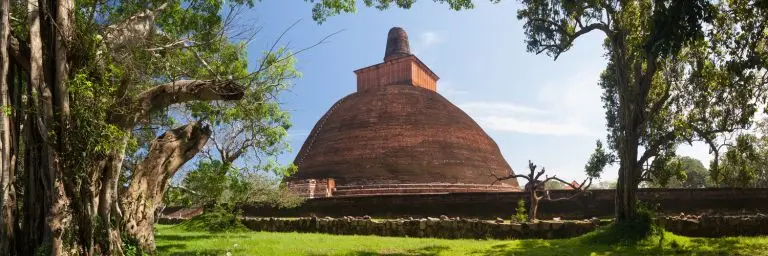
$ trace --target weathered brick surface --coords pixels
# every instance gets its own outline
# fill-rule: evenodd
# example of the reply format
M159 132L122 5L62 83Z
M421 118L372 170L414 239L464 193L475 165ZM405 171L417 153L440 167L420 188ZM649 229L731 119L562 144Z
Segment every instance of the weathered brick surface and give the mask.
M333 196L333 192L335 189L335 181L332 179L308 179L304 180L297 180L285 183L293 194L306 198L315 198L328 197Z
M414 55L403 56L386 62L364 68L355 71L357 78L357 91L362 92L368 90L390 85L408 85L420 87L433 91L437 91L437 80L440 78L435 74L422 62Z
M394 27L389 31L384 62L355 71L357 78L357 91L343 98L333 105L317 123L300 150L294 162L299 168L297 173L287 180L293 182L310 179L334 179L339 186L387 184L422 184L433 183L463 185L467 184L472 187L446 187L442 190L438 187L429 186L402 188L395 186L358 191L339 191L343 194L363 195L367 193L422 193L514 190L519 187L515 179L499 183L496 187L487 186L494 181L489 177L490 171L502 175L512 172L511 168L503 158L495 142L465 113L436 92L436 83L439 77L410 52L407 34L402 28ZM308 189L303 187L297 188L303 191Z
M430 90L409 85L392 85L351 94L346 97L319 121L297 155L298 172L288 179L293 180L334 178L338 186L381 184L436 183L463 184L478 184L486 186L494 181L488 175L490 171L500 174L508 173L511 169L502 156L496 143L467 114L440 95ZM497 185L518 187L517 181L513 179Z
M387 37L387 41L384 60L385 62L392 59L400 57L409 55L411 54L410 49L409 42L407 34L404 29L398 27L394 27L389 30Z

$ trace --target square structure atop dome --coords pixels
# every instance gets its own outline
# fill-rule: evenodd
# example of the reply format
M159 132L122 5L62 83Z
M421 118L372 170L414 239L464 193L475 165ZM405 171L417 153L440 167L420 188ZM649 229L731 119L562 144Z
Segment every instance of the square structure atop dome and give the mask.
M377 88L381 86L394 85L411 85L428 89L432 91L436 91L436 84L439 77L414 55L408 55L386 61L382 63L354 71L357 76L357 91L360 92L373 88Z

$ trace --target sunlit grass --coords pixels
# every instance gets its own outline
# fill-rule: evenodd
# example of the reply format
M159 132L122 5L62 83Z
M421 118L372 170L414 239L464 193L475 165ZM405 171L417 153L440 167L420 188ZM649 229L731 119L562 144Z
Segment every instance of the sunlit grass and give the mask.
M708 238L692 238L680 236L665 232L663 236L655 236L635 244L601 244L597 238L605 230L600 230L577 238L554 240L528 239L524 240L459 240L365 236L348 236L321 234L255 232L225 233L189 232L174 226L158 225L156 234L157 246L160 255L225 255L228 251L235 255L343 255L347 256L380 255L398 256L465 255L505 256L512 255L751 255L768 255L768 237L737 237L712 239Z

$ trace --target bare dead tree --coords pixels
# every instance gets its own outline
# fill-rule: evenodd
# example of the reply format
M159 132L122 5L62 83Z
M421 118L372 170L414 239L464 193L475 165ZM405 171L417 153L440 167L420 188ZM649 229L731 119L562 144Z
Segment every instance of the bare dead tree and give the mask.
M510 173L506 176L499 177L495 173L491 172L490 176L496 179L493 184L500 181L510 179L522 178L528 181L525 187L525 190L528 194L530 202L528 212L528 217L529 221L533 221L537 219L537 212L540 201L559 201L570 200L583 194L592 184L592 178L588 177L577 186L561 179L553 175L552 177L545 176L544 180L539 180L546 171L543 167L536 173L537 166L529 160L529 167L530 173L526 175ZM545 189L545 184L551 181L556 181L571 187L575 193L567 197L557 198L551 198L549 191ZM543 191L543 195L538 194Z

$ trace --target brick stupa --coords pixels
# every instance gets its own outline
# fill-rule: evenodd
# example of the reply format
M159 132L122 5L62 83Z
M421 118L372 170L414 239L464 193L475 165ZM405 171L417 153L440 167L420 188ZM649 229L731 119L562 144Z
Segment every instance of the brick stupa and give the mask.
M358 196L390 194L507 191L520 190L517 181L513 179L491 185L495 179L489 177L490 171L502 175L512 171L495 142L468 115L437 92L438 76L410 52L407 34L402 28L396 27L389 30L384 62L354 71L357 76L357 90L336 102L318 121L301 148L294 162L299 171L287 179L293 189L311 197L340 196Z

